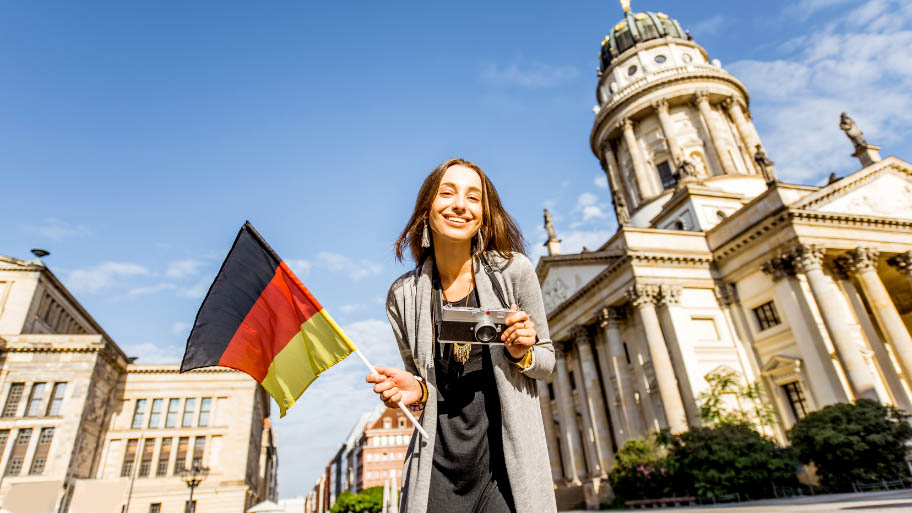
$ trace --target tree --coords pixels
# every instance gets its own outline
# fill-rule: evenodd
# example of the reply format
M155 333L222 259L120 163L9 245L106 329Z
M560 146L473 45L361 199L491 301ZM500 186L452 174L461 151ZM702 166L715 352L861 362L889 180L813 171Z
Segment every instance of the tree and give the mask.
M823 487L833 491L849 490L853 482L868 483L884 479L895 480L908 475L904 458L909 450L906 443L912 439L912 427L908 422L909 415L892 406L884 406L870 399L858 399L855 404L841 403L831 405L811 413L796 423L787 434L799 460L804 463L814 462Z
M615 462L609 474L609 481L618 501L647 498L656 498L668 496L671 491L671 476L666 463L667 455L666 446L662 443L663 437L655 433L646 439L630 439L621 447L615 456Z
M738 493L743 498L760 498L774 495L774 487L793 486L797 483L795 472L797 462L787 449L782 449L772 440L756 432L751 425L743 422L722 422L714 426L694 428L675 437L671 444L668 465L675 477L676 493L684 495L695 494L699 496L720 495Z
M729 369L725 369L705 377L710 387L698 397L700 404L700 416L702 421L707 424L752 424L763 427L772 427L776 425L777 421L774 408L766 399L765 393L759 383L753 383L742 385L737 373ZM733 399L737 406L734 410L726 407L727 397Z
M342 492L337 498L335 504L329 509L330 513L379 513L382 507L383 487L378 486L364 489L361 494L354 494L350 492Z

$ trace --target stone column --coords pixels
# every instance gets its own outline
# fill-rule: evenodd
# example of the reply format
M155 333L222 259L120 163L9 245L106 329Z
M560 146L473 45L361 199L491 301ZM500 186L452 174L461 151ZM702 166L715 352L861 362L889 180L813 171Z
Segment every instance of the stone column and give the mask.
M747 120L744 114L741 102L733 95L724 100L722 104L726 109L733 120L744 143L749 153L754 151L758 145L762 147L760 139L752 123ZM747 165L752 165L753 159L752 157Z
M687 430L686 414L678 388L676 376L662 332L656 311L655 304L659 290L657 286L649 285L636 285L627 290L627 295L633 305L639 313L645 337L655 372L667 422L673 434L681 433Z
M847 309L842 307L838 302L843 298L837 291L828 286L827 279L821 269L825 251L821 248L813 245L802 244L792 249L791 254L795 271L805 274L813 295L830 336L834 343L856 398L866 398L879 401L875 388L874 380L852 334L845 314Z
M553 411L551 407L551 399L548 390L548 383L544 380L537 380L539 392L539 397L544 429L551 467L552 479L557 480L563 478L563 473L561 467L561 458L558 447L557 432L556 434Z
M678 379L679 391L682 398L688 425L693 426L699 426L701 422L695 398L692 390L687 367L688 360L685 356L680 343L687 334L681 331L684 321L680 318L679 311L680 296L682 288L678 286L662 285L657 300L657 310L660 326L667 345L675 372ZM690 361L696 361L692 357ZM677 322L674 317L678 317Z
M653 103L653 107L657 112L669 152L672 158L672 168L677 170L677 167L683 157L683 153L675 132L674 127L669 114L669 104L667 100L663 99Z
M569 484L578 486L581 482L576 469L577 463L583 460L582 448L570 384L565 349L561 343L554 343L556 356L557 382L557 394L558 416L560 423L561 448L564 480Z
M607 477L607 470L613 460L614 455L609 421L603 399L599 376L591 346L590 338L586 329L581 326L575 330L574 335L580 363L581 371L580 379L585 390L586 404L593 427L593 433L595 437L595 446L602 477Z
M628 117L619 124L622 129L625 142L633 164L641 203L659 193L654 190L652 175L646 164L633 129L633 123Z
M722 150L720 143L723 139L718 127L712 121L712 109L709 103L709 93L706 91L700 91L694 94L694 102L698 108L702 116L711 140L710 143L714 149L725 174L736 174L737 171L729 153Z
M604 331L604 343L608 346L605 352L609 357L609 370L603 369L603 376L605 376L605 389L609 404L609 408L616 431L618 447L631 438L645 435L630 375L626 354L624 350L619 328L622 317L618 309L611 307L607 307L602 310L599 318L601 327ZM611 384L610 375L615 376L615 388ZM615 405L614 397L619 398L619 404ZM598 351L603 352L601 346Z
M854 275L858 282L882 333L892 347L899 360L907 383L912 379L912 339L893 303L890 296L876 272L879 251L873 248L857 248L848 252L839 259L840 265L850 274Z
M762 270L771 277L775 285L776 309L779 314L784 316L788 323L797 344L806 368L809 385L809 394L819 408L839 402L847 402L846 398L829 356L825 350L822 338L815 328L813 317L800 286L794 278L794 270L790 259L783 257L776 257L763 265Z
M601 152L601 162L609 184L609 189L615 206L619 224L623 224L624 219L629 220L630 212L627 205L635 205L635 198L631 191L628 191L622 179L618 164L610 142L607 138L600 146Z
M909 280L910 285L912 285L912 251L908 251L897 255L889 259L887 263L895 268Z
M585 454L587 477L598 477L602 476L601 456L596 429L587 389L585 385L586 377L582 367L579 348L579 341L585 330L578 325L571 334L577 351L576 358L571 361L572 371L575 377L576 391L583 426L582 446Z

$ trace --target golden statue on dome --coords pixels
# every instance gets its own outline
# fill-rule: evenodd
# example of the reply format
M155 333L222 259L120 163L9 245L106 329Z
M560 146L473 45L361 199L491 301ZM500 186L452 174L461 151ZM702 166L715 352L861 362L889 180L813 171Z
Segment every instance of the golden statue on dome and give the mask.
M630 0L620 0L621 5L625 13L630 11Z

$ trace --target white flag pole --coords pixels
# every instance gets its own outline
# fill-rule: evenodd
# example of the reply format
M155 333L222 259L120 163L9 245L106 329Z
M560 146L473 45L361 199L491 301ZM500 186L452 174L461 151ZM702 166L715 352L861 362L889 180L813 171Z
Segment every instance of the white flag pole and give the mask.
M429 435L427 433L410 411L400 400L397 404L411 422L415 428L425 439L429 439ZM373 374L379 374L375 368L366 358L357 347L354 351L361 360Z

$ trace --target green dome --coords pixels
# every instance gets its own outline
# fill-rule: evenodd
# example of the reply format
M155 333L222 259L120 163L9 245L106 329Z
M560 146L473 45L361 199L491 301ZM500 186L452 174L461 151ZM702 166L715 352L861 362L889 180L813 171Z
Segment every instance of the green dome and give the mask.
M641 42L666 37L675 37L685 39L690 39L689 34L682 30L678 22L661 12L657 13L650 12L632 13L628 11L623 19L616 24L602 42L600 57L600 65L602 72L609 68L612 60L631 47Z

